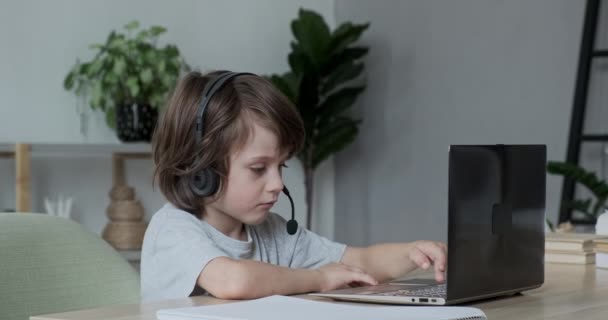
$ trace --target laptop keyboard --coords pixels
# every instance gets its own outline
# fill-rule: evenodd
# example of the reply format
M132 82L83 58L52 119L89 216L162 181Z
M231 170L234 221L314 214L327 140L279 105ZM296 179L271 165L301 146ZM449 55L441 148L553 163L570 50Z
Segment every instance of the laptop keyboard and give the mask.
M440 298L446 296L446 284L441 284L439 285L428 286L424 287L415 289L406 289L388 292L385 292L374 294L380 296L406 296L429 297L436 297Z

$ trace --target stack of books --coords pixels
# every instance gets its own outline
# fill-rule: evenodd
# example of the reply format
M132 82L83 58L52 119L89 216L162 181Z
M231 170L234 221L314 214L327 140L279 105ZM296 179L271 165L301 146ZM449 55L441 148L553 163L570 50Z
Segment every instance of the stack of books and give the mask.
M601 268L608 268L608 238L606 239L596 239L595 241L596 263L596 267Z
M607 238L607 236L599 236L595 234L569 233L547 233L545 239L545 262L550 263L584 264L593 264L596 260L594 241L603 238Z

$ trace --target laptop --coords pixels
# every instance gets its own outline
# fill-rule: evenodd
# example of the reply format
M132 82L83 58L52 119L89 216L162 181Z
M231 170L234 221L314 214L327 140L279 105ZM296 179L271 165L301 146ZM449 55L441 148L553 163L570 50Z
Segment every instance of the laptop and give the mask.
M370 286L336 290L324 293L314 293L313 295L340 300L400 304L447 305L504 295L508 295L540 287L544 281L544 230L546 171L546 145L451 145L449 151L448 212L448 232L447 236L448 258L445 283L437 283L431 279L411 279Z

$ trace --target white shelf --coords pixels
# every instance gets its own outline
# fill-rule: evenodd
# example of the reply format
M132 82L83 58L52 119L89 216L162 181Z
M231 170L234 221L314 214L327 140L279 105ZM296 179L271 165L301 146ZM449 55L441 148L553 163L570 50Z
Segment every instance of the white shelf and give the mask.
M72 143L32 143L30 152L32 156L40 157L111 157L113 153L144 154L151 154L151 145L147 143L104 144ZM0 143L0 153L14 152L15 148L15 144L7 143Z

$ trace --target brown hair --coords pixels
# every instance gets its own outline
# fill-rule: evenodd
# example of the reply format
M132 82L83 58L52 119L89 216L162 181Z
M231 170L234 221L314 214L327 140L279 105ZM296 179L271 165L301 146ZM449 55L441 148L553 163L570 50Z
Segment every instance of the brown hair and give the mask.
M197 146L196 139L196 115L201 99L201 95L207 82L222 72L212 72L204 75L198 72L190 72L179 81L156 127L152 141L152 150L155 167L154 180L168 201L177 207L198 216L204 208L202 199L190 189L189 181L195 173L204 168L210 168L217 172L220 177L220 188L214 197L221 195L224 191L228 174L230 155L244 145L249 137L254 122L270 130L277 136L281 153L287 153L290 158L300 150L304 142L304 126L297 110L289 100L266 79L253 75L239 75L227 82L210 100L204 114L204 130L202 142Z

